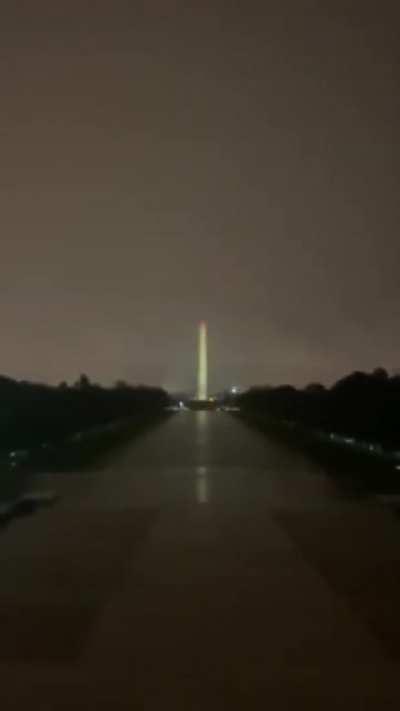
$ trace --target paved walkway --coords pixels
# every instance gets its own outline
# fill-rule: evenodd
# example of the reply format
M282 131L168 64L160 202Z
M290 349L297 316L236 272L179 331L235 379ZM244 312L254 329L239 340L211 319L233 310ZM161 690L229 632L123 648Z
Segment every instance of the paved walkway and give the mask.
M114 455L100 472L38 476L35 487L59 491L58 505L14 522L0 534L0 704L4 709L171 709L175 711L270 708L274 711L298 709L398 709L400 702L400 521L377 500L349 500L321 470L303 456L253 432L225 413L182 413Z

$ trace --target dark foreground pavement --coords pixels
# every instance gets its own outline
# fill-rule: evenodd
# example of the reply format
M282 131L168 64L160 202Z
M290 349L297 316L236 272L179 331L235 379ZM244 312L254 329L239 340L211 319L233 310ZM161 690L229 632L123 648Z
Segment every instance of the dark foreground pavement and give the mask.
M113 456L100 472L38 475L34 488L55 490L61 496L55 506L12 523L0 533L0 704L2 709L172 709L176 711L238 709L398 709L400 699L400 521L379 500L348 498L318 467L303 456L252 431L223 412L182 413Z

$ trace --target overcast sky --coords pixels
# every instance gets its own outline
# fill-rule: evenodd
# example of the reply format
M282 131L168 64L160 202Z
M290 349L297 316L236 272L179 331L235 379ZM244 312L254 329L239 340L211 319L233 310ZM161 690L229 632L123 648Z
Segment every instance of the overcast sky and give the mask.
M209 324L210 378L213 389L236 384L321 381L327 383L355 368L400 367L399 48L396 2L279 0L270 2L172 1L2 0L0 33L1 139L0 206L1 211L0 316L2 326L0 373L52 382L76 379L81 371L106 384L120 378L178 389L192 386L195 378L196 330L200 318Z

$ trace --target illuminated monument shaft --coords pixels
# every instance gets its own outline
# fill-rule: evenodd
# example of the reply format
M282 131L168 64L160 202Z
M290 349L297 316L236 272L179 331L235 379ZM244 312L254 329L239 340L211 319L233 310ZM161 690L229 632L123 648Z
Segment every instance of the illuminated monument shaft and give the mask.
M207 379L208 375L207 352L207 326L205 322L201 322L199 326L198 360L198 370L197 393L197 398L199 401L203 401L207 400Z

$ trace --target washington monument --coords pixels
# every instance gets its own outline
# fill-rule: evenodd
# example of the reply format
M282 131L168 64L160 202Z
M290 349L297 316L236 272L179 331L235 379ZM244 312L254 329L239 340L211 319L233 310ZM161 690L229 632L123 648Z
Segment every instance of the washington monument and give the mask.
M197 390L197 401L207 401L208 397L207 392L208 366L207 359L207 325L203 320L199 325L198 357L198 367Z

